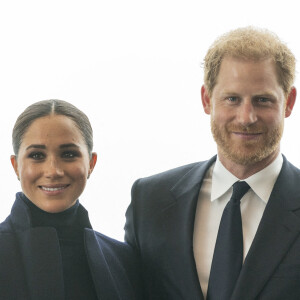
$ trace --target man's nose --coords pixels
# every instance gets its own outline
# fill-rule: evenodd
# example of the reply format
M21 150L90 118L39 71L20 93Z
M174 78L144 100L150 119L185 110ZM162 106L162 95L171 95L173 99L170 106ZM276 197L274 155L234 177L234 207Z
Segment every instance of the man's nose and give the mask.
M237 112L237 119L240 124L244 126L248 126L256 122L257 121L257 117L256 110L251 100L249 99L245 99L247 100L242 101Z

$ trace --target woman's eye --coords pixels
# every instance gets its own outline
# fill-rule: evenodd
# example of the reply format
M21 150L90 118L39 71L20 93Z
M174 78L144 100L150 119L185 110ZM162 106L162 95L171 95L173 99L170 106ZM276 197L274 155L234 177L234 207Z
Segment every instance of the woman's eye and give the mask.
M41 160L45 158L45 155L43 153L39 152L32 152L34 153L30 153L29 156L31 158L35 160Z
M64 152L62 155L63 158L71 159L77 157L78 156L76 152L68 151L69 152Z

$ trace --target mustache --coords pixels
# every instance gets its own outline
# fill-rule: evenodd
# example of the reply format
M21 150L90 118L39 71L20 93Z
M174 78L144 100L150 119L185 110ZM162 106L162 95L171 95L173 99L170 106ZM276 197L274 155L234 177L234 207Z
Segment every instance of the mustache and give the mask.
M252 124L248 126L238 125L231 124L227 126L227 130L231 132L238 132L252 134L258 133L262 133L267 131L265 127L265 126L254 124Z

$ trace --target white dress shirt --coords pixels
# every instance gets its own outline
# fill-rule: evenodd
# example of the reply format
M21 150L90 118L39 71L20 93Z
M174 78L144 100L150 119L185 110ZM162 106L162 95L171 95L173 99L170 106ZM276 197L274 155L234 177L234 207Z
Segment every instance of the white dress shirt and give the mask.
M193 241L194 256L200 283L205 300L206 298L208 283L213 254L219 226L223 211L232 194L232 185L239 179L229 172L222 164L218 158L216 162L207 172L200 190L198 200L195 218ZM255 235L260 221L269 198L276 180L280 172L283 161L282 155L278 155L276 159L268 166L262 170L244 180L249 184L250 189L241 200L241 209L244 245L244 259L245 259Z

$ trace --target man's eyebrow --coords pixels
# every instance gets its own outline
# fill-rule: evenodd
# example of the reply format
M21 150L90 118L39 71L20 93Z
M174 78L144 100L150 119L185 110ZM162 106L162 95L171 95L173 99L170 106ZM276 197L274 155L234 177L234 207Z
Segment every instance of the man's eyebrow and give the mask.
M259 93L256 95L254 96L257 97L275 97L276 95L275 96L273 92L265 91L267 92Z
M45 145L37 144L31 144L33 145L29 145L26 149L27 150L33 148L42 149L46 149L46 146Z

